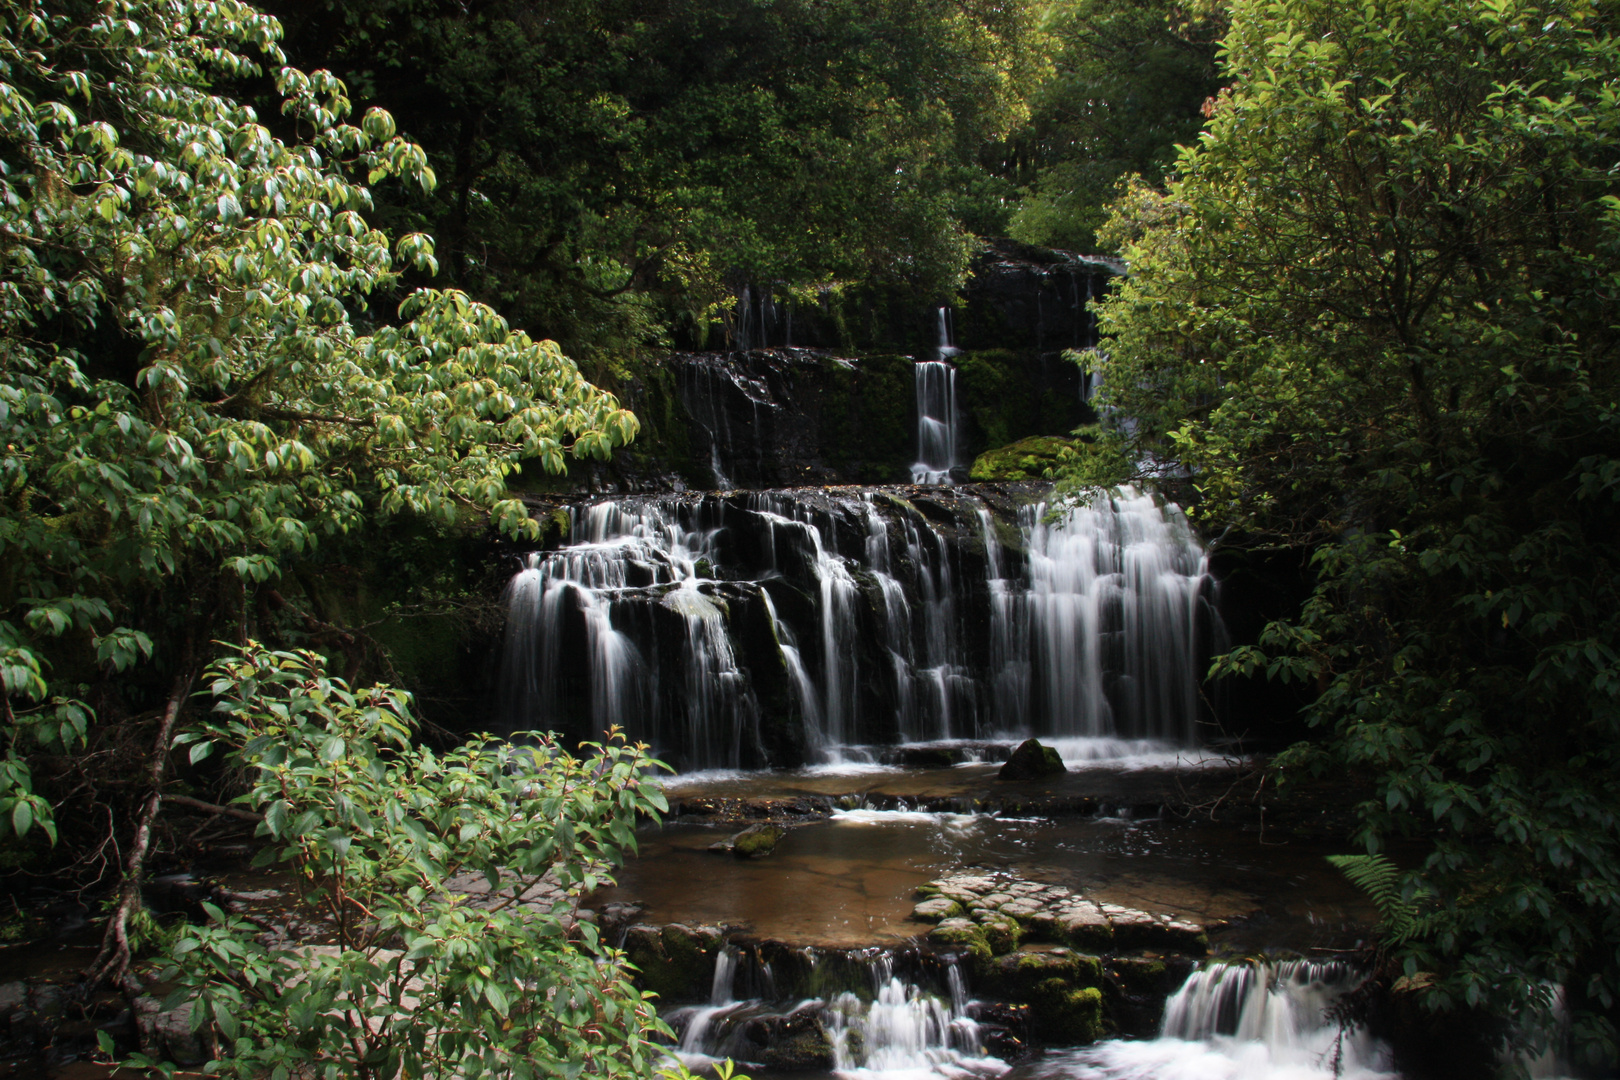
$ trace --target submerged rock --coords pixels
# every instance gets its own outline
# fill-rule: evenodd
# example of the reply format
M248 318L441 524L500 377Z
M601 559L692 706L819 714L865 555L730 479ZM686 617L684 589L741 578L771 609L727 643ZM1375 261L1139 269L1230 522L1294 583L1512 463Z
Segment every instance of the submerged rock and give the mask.
M712 846L711 850L728 852L739 858L761 858L771 854L786 832L785 828L769 823L759 823L751 826L726 841Z
M1016 748L1011 756L998 773L998 778L1002 780L1017 781L1035 780L1063 774L1068 772L1057 751L1032 738L1026 740Z

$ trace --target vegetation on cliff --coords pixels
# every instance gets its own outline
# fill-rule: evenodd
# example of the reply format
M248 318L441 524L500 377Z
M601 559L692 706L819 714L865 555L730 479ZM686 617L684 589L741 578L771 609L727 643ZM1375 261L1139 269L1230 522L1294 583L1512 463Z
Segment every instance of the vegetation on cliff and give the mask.
M1305 608L1222 660L1218 668L1304 682L1318 691L1305 718L1332 738L1288 755L1287 768L1351 768L1375 782L1376 796L1361 808L1362 837L1371 853L1404 836L1426 840L1430 855L1403 879L1403 896L1422 916L1385 942L1400 983L1438 1010L1490 1009L1519 1041L1545 1034L1560 993L1589 1059L1614 1061L1620 977L1620 656L1620 547L1620 383L1614 363L1620 268L1620 197L1611 168L1620 145L1620 12L1609 3L1406 0L1347 5L1320 0L1249 0L1234 5L1223 65L1230 81L1199 144L1183 150L1164 192L1137 185L1116 208L1107 232L1124 243L1133 274L1105 310L1104 390L1118 451L1077 458L1077 483L1119 481L1122 463L1177 459L1202 496L1198 517L1279 544L1313 547L1317 586Z

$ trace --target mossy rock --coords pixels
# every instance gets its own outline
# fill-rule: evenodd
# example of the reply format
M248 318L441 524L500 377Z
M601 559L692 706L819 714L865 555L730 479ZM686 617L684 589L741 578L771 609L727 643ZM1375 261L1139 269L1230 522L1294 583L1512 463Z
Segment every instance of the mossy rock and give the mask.
M1101 1008L1104 979L1102 964L1098 957L1075 953L1064 948L1049 951L1013 953L981 966L976 987L1001 998L1028 1005L1038 1036L1050 1042L1072 1044L1093 1041L1101 1031Z
M665 1003L706 999L710 991L720 939L718 931L705 927L694 928L679 924L671 924L661 928L645 925L631 926L627 932L623 948L628 959L636 968L635 983L656 994Z
M824 1072L833 1069L836 1059L833 1040L818 1018L808 1016L794 1016L783 1019L772 1025L764 1052L760 1056L760 1063L770 1069L787 1072L815 1071Z
M1166 996L1182 984L1195 965L1186 958L1134 957L1117 957L1110 960L1108 965L1110 972L1124 993L1134 995Z
M982 928L965 918L955 917L946 919L928 933L927 939L933 946L960 951L969 957L975 972L982 971L994 955Z
M1039 983L1029 1003L1037 1035L1050 1042L1073 1045L1093 1042L1103 1034L1102 1007L1102 991L1096 987L1076 988L1063 979L1053 978Z
M1010 781L1022 781L1042 779L1066 773L1067 769L1056 749L1045 745L1034 739L1026 739L1014 752L998 773L998 779Z
M739 858L762 858L771 854L779 842L786 834L786 830L776 825L762 823L751 826L736 835L731 841L731 852Z
M1011 953L1017 948L1022 936L1021 928L1015 920L1008 918L989 917L983 920L981 924L984 937L992 952L998 956Z
M962 915L964 910L958 902L948 897L936 895L917 904L913 909L912 918L924 921L937 922Z
M1075 440L1056 436L1031 436L1008 445L981 453L974 461L970 471L970 478L977 482L1012 480L1040 479L1046 476L1048 471L1058 465L1063 451L1075 446Z

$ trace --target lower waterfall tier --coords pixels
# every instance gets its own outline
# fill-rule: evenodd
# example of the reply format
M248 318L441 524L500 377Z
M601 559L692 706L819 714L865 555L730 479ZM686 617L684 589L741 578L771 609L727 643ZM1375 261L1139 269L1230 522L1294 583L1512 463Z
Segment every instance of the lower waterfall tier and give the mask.
M802 489L603 500L571 508L565 545L529 554L510 584L498 708L506 730L547 729L594 737L615 724L680 769L785 767L844 759L861 746L1027 734L1064 738L1111 737L1193 745L1205 708L1200 691L1204 669L1222 634L1206 554L1178 508L1130 490L1055 515L1027 488L984 485L955 488Z

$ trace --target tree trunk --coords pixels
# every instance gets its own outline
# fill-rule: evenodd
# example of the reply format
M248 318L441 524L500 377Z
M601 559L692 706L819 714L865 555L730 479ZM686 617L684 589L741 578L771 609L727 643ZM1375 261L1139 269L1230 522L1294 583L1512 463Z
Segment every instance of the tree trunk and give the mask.
M142 907L142 884L154 826L161 804L161 790L167 774L170 747L177 719L196 679L197 671L188 642L160 723L148 766L149 791L143 804L125 862L117 905L107 924L100 950L85 974L86 986L113 984L123 989L132 957L128 935L129 919Z

